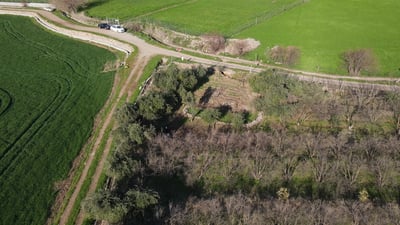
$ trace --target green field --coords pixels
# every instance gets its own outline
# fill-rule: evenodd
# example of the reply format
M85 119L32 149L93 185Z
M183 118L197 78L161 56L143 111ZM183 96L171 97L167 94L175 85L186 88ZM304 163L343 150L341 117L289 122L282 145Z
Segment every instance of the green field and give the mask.
M334 1L326 0L313 0L303 5L251 28L239 34L237 37L243 38L248 37L253 37L261 41L262 45L254 53L249 56L250 59L254 59L256 54L263 57L266 49L276 45L291 45L298 46L302 52L302 57L298 68L309 71L321 71L323 72L345 74L346 73L341 64L340 54L348 49L359 48L371 48L378 59L378 66L379 72L370 74L376 76L400 76L400 30L398 26L400 19L400 1L396 0L387 0L379 2L368 0L359 1L355 0L338 0Z
M54 184L64 179L69 171L72 162L89 136L93 125L94 117L103 105L111 89L114 75L110 72L102 73L104 63L116 57L109 51L47 32L27 18L11 16L0 16L0 58L1 62L0 75L0 224L44 224L57 191Z
M210 32L218 32L228 36L236 32L249 24L255 23L258 17L261 22L261 18L267 16L271 13L280 9L285 6L297 1L294 0L281 0L277 1L267 0L252 0L242 1L238 0L234 1L230 0L199 0L190 4L168 10L151 15L150 18L154 20L159 21L163 24L167 24L177 29L178 30L195 34L202 34Z
M188 0L134 0L92 0L89 4L89 8L87 11L87 15L102 18L118 18L124 20L130 19L138 16L158 10L163 8L181 4L190 1Z

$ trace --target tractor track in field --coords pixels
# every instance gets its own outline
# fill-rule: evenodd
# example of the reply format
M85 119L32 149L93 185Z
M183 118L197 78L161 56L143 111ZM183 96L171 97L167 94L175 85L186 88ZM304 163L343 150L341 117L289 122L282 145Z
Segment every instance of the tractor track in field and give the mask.
M14 141L9 144L5 150L0 156L0 161L4 161L4 159L8 159L6 164L2 163L0 169L0 176L1 176L11 169L15 162L17 162L20 157L23 157L26 152L25 146L29 144L33 138L33 137L37 135L57 111L59 110L66 98L68 98L70 93L70 85L66 79L68 93L63 90L63 85L57 80L55 81L58 82L58 93L52 98L51 102L49 102L47 107L35 117L25 129L18 135ZM14 148L20 149L18 151L10 151Z
M60 219L59 224L63 225L67 223L75 202L83 184L87 177L90 166L95 158L95 154L99 147L112 120L112 116L117 107L119 101L126 95L128 100L132 93L130 89L136 87L141 72L151 56L156 55L163 55L186 59L195 62L211 66L221 66L232 69L237 69L252 72L260 72L266 69L277 69L283 73L298 77L303 80L336 85L357 86L369 86L380 89L389 90L395 89L399 90L399 86L380 84L359 83L362 82L399 82L398 78L353 77L318 73L313 73L283 68L282 67L267 65L259 65L253 61L213 55L208 56L217 57L220 61L203 58L186 54L152 45L137 37L128 33L117 33L92 27L75 24L62 19L51 13L40 10L5 8L0 8L0 14L7 14L33 17L41 25L55 32L63 34L67 36L110 47L124 52L128 54L133 51L133 45L137 46L139 53L126 82L119 93L113 93L118 95L117 100L111 102L107 102L106 105L111 104L111 109L101 124L96 123L94 127L99 130L99 134L95 138L94 146L85 162L85 166L72 195ZM105 148L92 180L89 191L94 191L97 185L107 154L109 153L112 141L111 135L107 140ZM83 222L83 214L80 214L75 222L79 225ZM189 51L206 55L207 54L189 49L184 49ZM46 224L52 224L51 220Z
M6 97L7 99L7 101L3 101L5 100L3 99L0 105L0 117L7 113L12 106L14 102L13 96L7 90L0 88L0 92L1 92L5 95L2 97ZM6 106L1 106L4 104Z

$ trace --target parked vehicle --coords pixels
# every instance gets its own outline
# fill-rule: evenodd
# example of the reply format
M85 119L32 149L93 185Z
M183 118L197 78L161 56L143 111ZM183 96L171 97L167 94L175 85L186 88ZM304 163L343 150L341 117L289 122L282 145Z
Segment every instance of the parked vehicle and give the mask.
M110 29L110 25L106 23L100 23L99 25L98 23L98 26L100 29L104 29L109 30Z
M125 32L125 28L124 28L120 25L112 25L110 28L111 30L117 32L121 33Z

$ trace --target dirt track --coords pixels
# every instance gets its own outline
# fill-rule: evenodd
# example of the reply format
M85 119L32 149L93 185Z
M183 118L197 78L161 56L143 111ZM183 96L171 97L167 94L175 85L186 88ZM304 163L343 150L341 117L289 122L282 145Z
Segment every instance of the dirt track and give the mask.
M138 59L130 74L126 83L118 94L117 100L112 103L112 109L101 126L99 135L95 138L95 144L90 155L85 164L85 167L72 196L62 216L59 224L63 225L67 222L76 199L87 176L88 171L107 128L111 122L112 116L117 106L117 102L125 95L131 95L129 89L134 88L137 84L137 78L133 81L133 77L141 73L145 64L151 56L156 54L188 59L192 61L208 65L218 66L222 66L233 69L237 69L255 72L259 72L267 68L274 68L281 69L283 68L263 64L263 68L255 68L255 62L239 59L224 57L218 57L222 61L217 61L188 55L174 51L151 45L131 34L127 33L117 33L107 30L101 30L95 27L84 26L71 23L60 18L49 12L39 10L13 9L0 8L0 14L7 14L27 16L35 18L40 24L53 31L59 33L75 38L99 44L120 50L128 54L133 51L132 45L137 46L139 51ZM359 86L360 84L355 82L339 81L334 79L348 79L364 81L398 81L398 79L390 78L352 77L315 73L311 73L300 71L287 69L283 69L286 73L298 76L302 79L316 82L345 84L348 86ZM101 173L104 162L110 149L112 139L110 137L107 141L106 149L105 149L92 181L89 192L94 191ZM372 85L376 88L391 89L395 87L388 85ZM75 223L80 225L84 219L81 213ZM57 26L52 23L60 24ZM365 86L370 84L361 84Z

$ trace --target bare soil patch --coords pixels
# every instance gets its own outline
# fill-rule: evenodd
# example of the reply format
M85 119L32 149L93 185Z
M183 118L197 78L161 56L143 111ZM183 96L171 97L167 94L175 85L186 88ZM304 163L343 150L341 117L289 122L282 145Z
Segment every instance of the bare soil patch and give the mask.
M252 75L236 72L232 70L225 69L222 71L216 71L213 75L209 77L209 81L205 84L198 90L195 92L195 96L198 102L205 95L209 92L209 97L207 102L202 104L203 106L208 107L218 107L224 105L229 105L234 112L245 111L254 112L256 111L252 104L253 100L257 97L257 94L253 92L249 84L248 80Z

